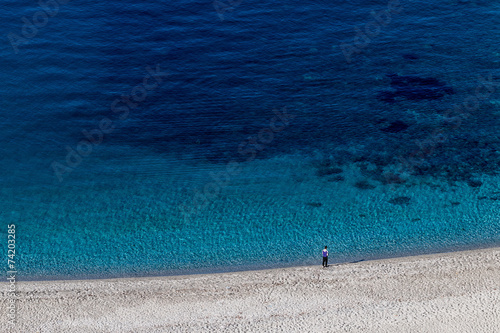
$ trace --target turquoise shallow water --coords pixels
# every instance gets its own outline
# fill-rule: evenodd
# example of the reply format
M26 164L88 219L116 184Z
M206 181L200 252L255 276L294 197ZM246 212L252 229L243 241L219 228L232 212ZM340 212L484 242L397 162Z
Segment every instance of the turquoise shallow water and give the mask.
M325 244L329 245L331 262L342 262L498 245L498 210L487 200L477 200L482 194L491 195L495 179L486 180L482 190L465 185L452 187L445 183L427 182L391 189L375 183L374 189L360 189L352 185L363 178L355 165L343 168L346 181L337 184L316 178L314 162L294 156L246 164L238 177L234 177L207 206L187 218L179 207L179 202L192 202L193 194L176 184L186 182L178 165L176 172L159 174L160 170L177 168L154 164L149 160L142 168L145 174L134 177L115 170L106 177L106 181L91 182L85 177L79 187L76 178L59 188L44 192L23 192L28 201L4 209L17 224L20 263L24 279L76 278L181 274L278 267L317 263L319 249ZM201 189L212 179L191 179L192 186ZM411 197L409 204L394 204L389 201L402 196ZM346 189L344 183L351 184L351 189Z
M500 51L497 46L499 4L493 1L444 2L406 1L367 43L356 39L356 32L375 20L371 14L387 10L387 2L360 1L340 5L243 1L220 17L212 4L184 1L172 5L154 1L145 4L132 1L89 4L73 1L59 5L59 11L15 52L8 42L1 51L4 60L0 68L0 133L1 179L0 233L7 233L7 225L16 224L16 256L19 280L183 274L277 267L320 263L320 250L328 244L331 263L500 245L498 172L500 168L499 108ZM3 8L2 34L16 33L22 37L23 16L30 18L41 9L28 2L9 2ZM358 48L347 62L341 44ZM100 136L95 130L113 125L113 130Z

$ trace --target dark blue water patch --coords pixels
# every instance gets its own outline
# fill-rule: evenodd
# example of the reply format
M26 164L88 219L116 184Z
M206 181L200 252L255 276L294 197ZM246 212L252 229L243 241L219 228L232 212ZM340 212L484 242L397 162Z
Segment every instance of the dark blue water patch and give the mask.
M406 53L402 54L403 59L410 60L416 60L420 58L419 56L413 53Z
M406 130L409 126L409 125L402 121L398 120L396 121L391 123L388 127L381 129L382 131L390 133L397 133Z
M142 80L142 73L145 66L160 62L162 69L172 71L158 92L162 96L154 100L157 106L153 108L149 97L131 117L132 123L123 125L123 131L114 136L118 142L144 146L166 152L192 150L197 155L201 150L210 161L223 160L233 153L237 145L249 135L256 135L271 115L270 110L301 101L319 110L311 117L302 117L294 129L282 135L289 138L286 144L271 147L261 154L260 158L272 156L270 152L282 153L297 149L308 149L307 144L318 145L326 141L335 142L339 137L346 136L346 127L336 126L330 116L338 117L339 113L347 111L332 110L328 97L338 94L339 73L333 72L331 61L324 53L331 48L330 44L311 44L310 37L292 19L266 20L267 12L257 20L245 20L233 22L231 26L208 20L202 12L195 22L180 15L171 15L169 5L159 9L165 11L165 24L161 26L151 26L146 24L138 28L134 22L149 22L151 18L149 12L143 10L123 12L121 8L114 8L117 14L101 17L104 22L96 38L99 42L99 51L103 53L101 66L103 70L98 77L109 91L126 92ZM309 69L322 74L320 79L304 81L303 76ZM125 30L117 17L132 23ZM312 45L320 49L317 55L308 51Z
M282 71L278 68L286 65L286 60L291 63L301 54L284 55L281 49L267 45L262 45L254 35L238 34L238 26L231 30L217 32L207 28L205 38L200 39L204 31L190 31L182 35L183 40L189 40L190 34L194 34L191 45L185 42L177 44L165 38L166 49L161 59L166 61L166 69L173 68L173 73L162 87L163 99L157 100L160 107L164 106L165 110L154 109L148 115L148 110L137 116L139 124L124 129L128 138L124 141L164 150L167 143L171 150L175 140L179 141L179 149L185 150L191 148L198 150L200 141L204 151L207 144L230 142L237 143L249 135L258 133L260 124L272 117L271 108L283 107L293 99L293 94L303 89L304 84L296 79L303 72L295 70ZM110 74L106 84L119 84L124 82L118 73L137 66L138 61L112 48L120 48L120 39L109 49L105 49L109 56L108 70ZM140 59L143 64L146 57L156 61L155 56L149 56L146 49ZM274 105L262 107L262 101L269 101L274 99ZM144 137L135 136L140 128L144 128ZM226 132L238 132L243 136L236 138ZM230 130L217 129L219 122L226 128L234 128ZM128 42L122 47L131 48L129 38L123 38ZM174 131L170 128L173 123L178 128ZM183 133L177 133L184 128ZM289 77L295 78L290 82ZM142 108L148 107L145 103Z
M439 99L445 96L445 94L452 94L454 93L453 89L437 79L432 77L427 78L415 76L400 76L396 74L390 74L386 75L391 79L391 86L392 90L383 91L376 97L380 100L389 103L393 103L398 99L417 100L434 100Z

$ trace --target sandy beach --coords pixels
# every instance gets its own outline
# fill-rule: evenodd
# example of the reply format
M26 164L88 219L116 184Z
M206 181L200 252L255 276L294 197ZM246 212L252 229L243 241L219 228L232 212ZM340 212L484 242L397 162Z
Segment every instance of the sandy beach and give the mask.
M165 277L98 280L17 282L17 322L14 326L5 321L9 297L5 291L8 284L2 282L0 332L39 332L43 333L72 332L305 332L500 332L500 247L480 250L340 264L322 268L319 262L317 266L217 274Z

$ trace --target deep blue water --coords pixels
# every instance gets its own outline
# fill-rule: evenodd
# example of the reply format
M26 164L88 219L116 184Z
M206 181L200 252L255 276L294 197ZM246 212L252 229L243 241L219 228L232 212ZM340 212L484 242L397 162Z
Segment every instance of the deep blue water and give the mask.
M194 273L320 263L320 250L328 244L332 262L336 262L500 245L498 173L500 169L500 51L498 47L500 3L491 0L409 1L289 2L235 1L228 11L229 1L178 1L174 4L158 1L51 2L46 15L35 1L8 1L1 6L0 124L1 188L0 214L2 234L7 234L7 225L16 224L16 259L19 279L42 279ZM8 254L5 236L2 249Z

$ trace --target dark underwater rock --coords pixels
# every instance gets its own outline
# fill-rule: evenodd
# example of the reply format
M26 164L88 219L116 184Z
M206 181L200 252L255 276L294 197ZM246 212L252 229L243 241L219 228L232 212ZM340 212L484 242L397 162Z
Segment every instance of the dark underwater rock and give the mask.
M410 126L404 122L399 120L392 123L388 127L381 129L381 131L389 133L397 133L405 130Z
M390 200L388 202L395 205L405 205L409 204L411 199L410 197L402 196L401 197L397 197Z
M342 169L338 167L338 165L337 161L334 161L329 159L325 159L325 160L318 161L314 163L314 165L317 169L317 170L316 174L321 177L338 174L343 172L343 170Z
M402 56L404 59L411 60L415 60L419 59L419 56L416 55L411 53L405 53L407 54L402 54Z
M359 189L366 190L370 189L374 189L376 186L373 185L368 182L369 181L363 180L363 181L356 182L354 186Z
M467 182L468 185L472 187L480 187L483 183L480 181L472 179L469 179Z
M383 91L378 94L377 98L381 101L388 103L395 103L395 99L394 99L396 96L394 92L390 91Z
M439 99L445 96L445 94L452 94L454 93L453 89L437 79L432 77L428 78L424 78L416 76L400 76L395 74L386 75L391 78L391 88L394 90L383 91L378 94L377 98L382 101L390 103L394 103L396 98L401 98L409 100L434 100Z
M333 167L328 167L326 168L321 168L317 171L317 175L320 176L324 176L336 174L342 173L343 171L342 169Z
M345 179L344 177L340 175L337 175L333 177L328 179L329 182L337 182L344 181Z

